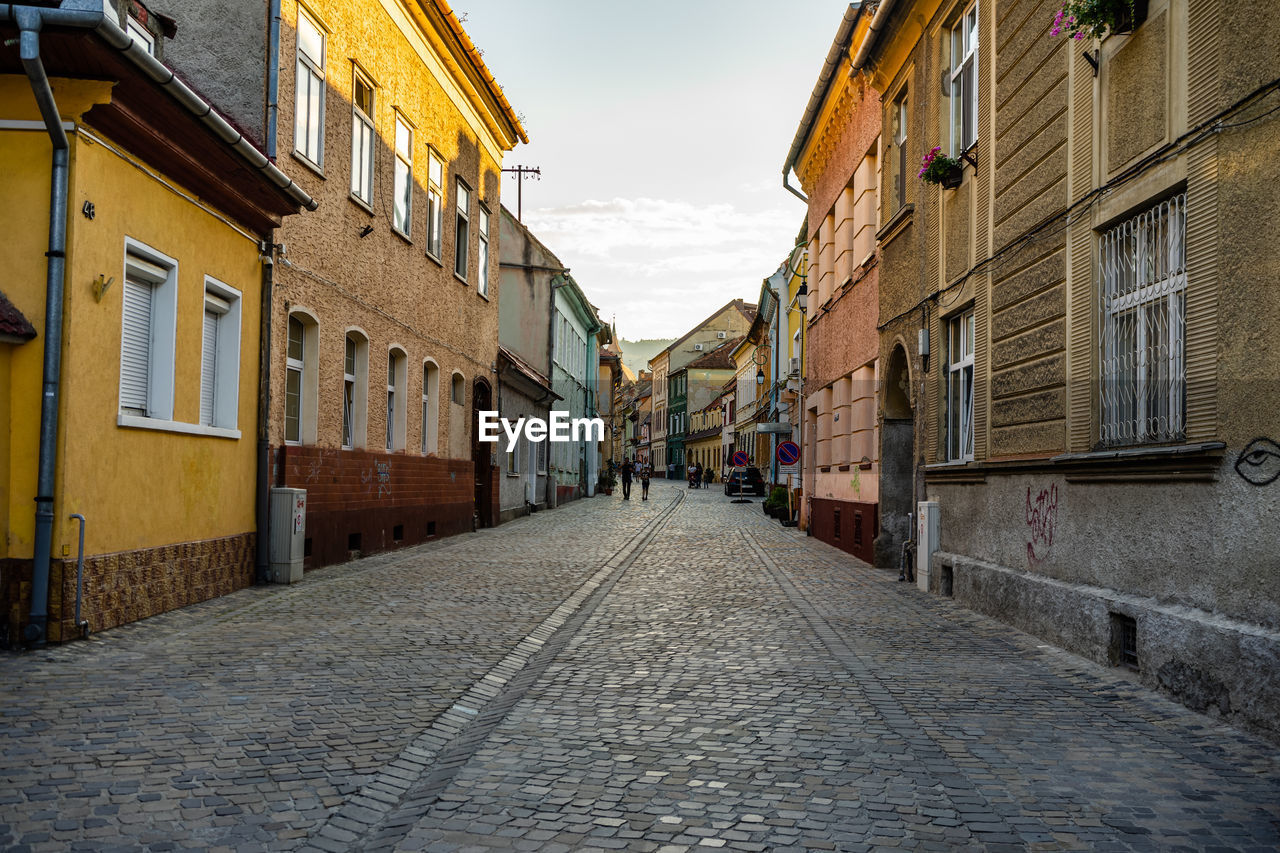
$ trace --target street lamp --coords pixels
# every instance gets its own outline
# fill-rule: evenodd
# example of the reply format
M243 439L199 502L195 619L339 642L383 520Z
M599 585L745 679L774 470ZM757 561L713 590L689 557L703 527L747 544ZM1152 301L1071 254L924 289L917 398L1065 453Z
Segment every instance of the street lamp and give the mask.
M762 386L765 380L765 376L762 368L758 368L756 376L756 383L758 386Z
M797 304L802 313L806 313L807 309L808 291L807 282L802 282L796 293Z

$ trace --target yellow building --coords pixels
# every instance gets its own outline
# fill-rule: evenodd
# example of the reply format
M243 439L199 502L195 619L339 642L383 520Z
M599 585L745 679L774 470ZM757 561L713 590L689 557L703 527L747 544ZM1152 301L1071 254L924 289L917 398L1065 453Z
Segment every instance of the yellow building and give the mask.
M0 336L0 514L5 528L0 553L0 586L8 644L66 640L76 634L77 513L84 516L84 598L80 616L95 631L232 591L253 583L261 290L265 273L259 245L285 215L313 202L139 44L98 13L98 29L25 25L22 34L8 9L0 11L0 37L20 40L27 74L16 49L0 52L0 220L7 238L2 286L10 304L28 320L38 337ZM45 305L61 312L50 325Z

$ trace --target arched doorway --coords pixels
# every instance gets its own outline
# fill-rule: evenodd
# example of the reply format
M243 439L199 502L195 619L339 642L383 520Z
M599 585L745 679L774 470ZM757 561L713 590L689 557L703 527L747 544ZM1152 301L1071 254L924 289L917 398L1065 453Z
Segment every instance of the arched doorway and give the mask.
M914 477L912 467L914 452L914 413L912 405L910 372L906 350L898 343L891 354L883 388L881 406L883 417L881 432L880 532L875 543L875 562L878 567L898 568L903 543L910 537L911 515L914 510Z
M493 450L497 445L479 440L479 412L492 410L492 393L489 383L483 379L476 379L473 386L471 422L471 438L472 448L471 457L473 462L475 515L477 527L493 527L493 485L492 458Z

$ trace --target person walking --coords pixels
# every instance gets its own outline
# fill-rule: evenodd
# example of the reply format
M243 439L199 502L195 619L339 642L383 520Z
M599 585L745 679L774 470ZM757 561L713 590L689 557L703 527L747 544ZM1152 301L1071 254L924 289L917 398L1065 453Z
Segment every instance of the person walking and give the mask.
M621 467L621 476L623 495L623 500L629 500L634 468L632 463L628 458Z
M642 489L642 501L647 501L649 491L651 470L648 464L641 464L639 475Z
M714 479L714 473L711 467L705 465L703 472L704 485L709 488Z

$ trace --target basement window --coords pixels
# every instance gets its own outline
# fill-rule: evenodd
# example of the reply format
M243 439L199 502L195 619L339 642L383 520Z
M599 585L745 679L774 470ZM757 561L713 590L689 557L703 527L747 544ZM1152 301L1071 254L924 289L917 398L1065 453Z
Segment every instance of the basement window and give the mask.
M1114 666L1122 666L1135 671L1140 670L1137 641L1137 627L1135 618L1124 614L1112 612L1110 616L1111 626L1111 659Z

